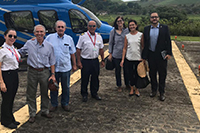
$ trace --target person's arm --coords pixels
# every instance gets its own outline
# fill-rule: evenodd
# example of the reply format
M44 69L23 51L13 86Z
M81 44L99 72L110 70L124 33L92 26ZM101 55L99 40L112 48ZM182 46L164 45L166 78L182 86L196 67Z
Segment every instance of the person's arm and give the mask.
M141 50L145 49L144 48L144 35L142 34L141 40L140 45L141 43Z
M99 53L101 57L101 66L104 67L105 65L104 54L104 50L103 49L99 49Z
M77 70L76 61L75 54L71 54L72 66L72 68L73 72Z
M171 60L172 52L171 40L169 30L167 25L166 30L166 36L167 50L167 56L166 54L165 59L169 60L170 58Z
M109 54L108 59L111 60L112 60L113 47L114 43L114 35L115 29L114 29L110 32L109 41Z
M55 75L55 65L52 65L50 66L51 70L51 75L49 79L50 82L51 78L54 82L56 82Z
M76 54L77 58L77 65L79 69L82 69L81 56L80 57L81 53L81 49L77 48Z
M120 66L123 67L125 56L127 49L127 42L128 44L127 39L125 35L125 37L124 44L122 56L122 59L120 63Z
M7 89L2 76L2 72L0 68L0 88L2 92L6 92L7 90ZM1 69L2 62L0 62L0 67Z

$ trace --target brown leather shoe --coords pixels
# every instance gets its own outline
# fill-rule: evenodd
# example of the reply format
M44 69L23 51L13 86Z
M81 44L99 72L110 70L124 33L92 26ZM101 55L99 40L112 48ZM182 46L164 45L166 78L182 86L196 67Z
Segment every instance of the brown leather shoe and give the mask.
M70 112L70 110L69 105L65 105L67 106L62 106L63 110L69 112Z
M51 112L55 112L57 110L57 106L53 107L53 106L48 110Z
M35 117L30 117L28 121L31 123L34 123L35 121Z
M48 118L53 118L53 117L50 113L46 114L47 113L41 113L41 116Z

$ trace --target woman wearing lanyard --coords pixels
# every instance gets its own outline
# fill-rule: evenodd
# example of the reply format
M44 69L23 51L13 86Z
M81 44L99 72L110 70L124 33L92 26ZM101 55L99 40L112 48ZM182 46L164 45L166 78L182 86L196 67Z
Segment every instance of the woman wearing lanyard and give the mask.
M4 34L5 41L0 50L0 88L2 97L1 112L1 124L8 128L13 129L17 128L17 124L18 126L20 123L16 121L14 117L12 112L14 99L18 88L19 79L18 78L18 66L19 66L18 62L20 58L20 56L18 52L14 47L13 44L16 40L17 37L16 32L14 29L7 29Z

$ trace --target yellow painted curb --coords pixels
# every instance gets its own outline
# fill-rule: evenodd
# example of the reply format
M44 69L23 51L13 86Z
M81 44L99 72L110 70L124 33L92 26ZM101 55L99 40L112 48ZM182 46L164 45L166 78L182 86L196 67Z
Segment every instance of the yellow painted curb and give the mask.
M18 127L18 128L24 124L24 123L28 121L29 117L28 106L26 103L26 105L19 109L18 111L14 112L14 115L15 119L21 123ZM78 81L81 77L81 70L79 69L70 76L70 86L71 86ZM17 129L9 129L1 125L0 126L0 133L11 133ZM40 107L41 103L40 98L41 100L41 96L39 96L39 98L38 96L36 100L37 104L36 102L37 106L37 114L40 110ZM107 49L104 53L104 57L108 56L109 54ZM62 91L63 90L59 89L59 95L61 95ZM60 89L61 88L61 84L59 84ZM100 60L98 61L101 61L100 56L99 57ZM50 91L49 92L50 94Z
M172 47L173 55L174 57L179 70L182 77L182 79L187 90L190 98L192 102L194 109L198 117L198 118L200 122L200 85L196 77L190 67L187 63L177 46L173 40L172 42Z

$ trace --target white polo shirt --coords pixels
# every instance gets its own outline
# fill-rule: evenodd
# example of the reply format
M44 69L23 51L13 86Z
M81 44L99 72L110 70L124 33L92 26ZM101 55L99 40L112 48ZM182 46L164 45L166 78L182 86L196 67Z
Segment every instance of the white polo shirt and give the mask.
M79 49L81 49L81 57L85 59L93 59L98 58L99 54L99 49L102 49L104 46L102 36L97 33L94 34L96 35L91 35L89 31L85 32L83 35L82 34L79 38L78 42L76 46Z
M1 46L3 47L0 50L0 62L2 63L1 68L2 71L14 70L19 68L19 64L15 55L16 53L17 55L20 60L20 55L16 49L15 50L14 46L11 46L5 43Z

